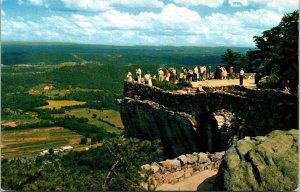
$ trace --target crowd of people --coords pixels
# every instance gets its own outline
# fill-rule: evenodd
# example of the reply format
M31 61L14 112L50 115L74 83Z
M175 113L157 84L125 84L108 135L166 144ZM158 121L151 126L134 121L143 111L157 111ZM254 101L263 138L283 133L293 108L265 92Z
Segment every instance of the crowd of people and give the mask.
M212 73L211 67L210 65L207 69L205 65L200 65L202 66L194 66L194 68L190 69L183 67L182 66L180 72L177 72L176 68L172 67L173 68L159 68L156 77L156 73L152 78L150 71L146 71L146 72L143 78L142 77L142 72L141 68L137 68L135 72L137 78L133 78L132 72L128 71L127 74L127 80L130 81L136 80L139 83L144 83L149 85L152 86L152 79L156 79L159 81L165 81L163 80L169 81L174 83L178 81L181 82L185 81L190 82L204 81L208 79L221 79L219 80L228 79L232 79L234 71L232 66L228 68L228 71L225 67L221 66L218 66L213 74ZM243 82L243 77L244 73L243 69L241 69L240 74L240 83L242 86Z

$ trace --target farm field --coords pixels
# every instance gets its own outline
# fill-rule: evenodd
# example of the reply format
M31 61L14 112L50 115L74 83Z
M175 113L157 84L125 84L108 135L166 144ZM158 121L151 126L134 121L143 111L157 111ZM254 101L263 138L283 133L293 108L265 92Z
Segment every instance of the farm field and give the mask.
M2 155L6 158L11 159L11 158L28 156L29 157L34 156L41 151L46 149L59 147L68 145L75 146L80 144L81 135L69 130L62 127L51 127L49 128L37 128L22 130L2 130L2 143L1 147Z
M108 131L109 132L120 133L123 131L117 128L124 128L124 126L121 119L120 114L118 111L112 110L100 110L85 108L81 108L79 109L74 109L66 112L67 115L72 115L76 117L83 117L88 119L90 124L93 124L97 126L102 127ZM100 120L98 119L102 119L114 125L115 125L115 127L107 123ZM95 118L92 117L95 116Z
M87 102L83 102L72 100L47 100L48 104L48 105L40 107L38 108L45 109L51 109L56 108L54 109L59 109L66 106L83 105Z
M67 94L71 93L72 92L76 92L78 91L83 92L87 92L104 91L100 89L87 89L76 87L72 87L69 89L55 89L45 90L43 89L47 86L45 85L40 85L32 88L28 91L29 94L34 95L44 95L52 99L55 99L57 97L63 97Z
M33 112L19 113L21 112L14 112L9 115L2 115L1 118L1 124L6 123L14 122L19 125L19 124L32 123L36 123L40 121L41 120L36 117L37 115L37 114Z

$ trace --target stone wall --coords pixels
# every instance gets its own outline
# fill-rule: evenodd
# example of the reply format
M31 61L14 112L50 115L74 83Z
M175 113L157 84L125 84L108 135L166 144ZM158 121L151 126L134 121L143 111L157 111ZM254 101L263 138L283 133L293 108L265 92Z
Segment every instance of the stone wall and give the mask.
M152 140L157 139L161 141L165 152L165 157L170 158L193 152L213 152L226 150L231 145L238 140L248 136L262 136L267 134L273 130L289 130L298 127L298 98L294 96L279 91L269 90L250 89L240 86L229 86L213 88L206 88L204 92L193 94L183 94L165 91L159 88L136 83L124 81L124 91L125 99L119 101L121 109L121 116L125 129L129 136Z
M254 79L256 74L257 73L244 73L244 78L247 79ZM235 79L239 78L239 73L233 73L232 78L236 78ZM214 74L216 73L212 72L210 74L211 79L212 78L214 78ZM207 72L207 78L209 76Z
M179 157L172 159L168 159L164 161L160 161L159 163L154 162L151 164L147 164L142 166L142 173L145 173L145 170L151 171L150 182L153 186L151 187L157 187L164 183L168 183L173 184L183 180L195 174L205 170L218 170L222 160L224 152L219 152L212 154L199 152L201 153L195 153L191 154L181 155Z
M237 114L242 118L246 120L246 122L257 129L264 129L271 128L288 130L298 126L298 97L278 91L270 90L254 90L239 86L230 86L219 88L214 88L215 90L210 89L209 91L195 94L183 94L164 91L162 89L132 82L124 81L124 95L134 98L134 96L139 96L140 100L149 100L169 108L170 110L175 111L184 112L193 116L194 116L208 112L213 112L221 109L225 109L233 113Z

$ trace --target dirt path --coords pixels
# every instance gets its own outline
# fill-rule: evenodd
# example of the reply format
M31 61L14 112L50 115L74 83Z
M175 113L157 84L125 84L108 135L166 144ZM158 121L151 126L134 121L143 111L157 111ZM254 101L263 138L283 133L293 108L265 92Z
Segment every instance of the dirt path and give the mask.
M155 190L160 191L194 191L201 190L199 191L211 190L215 176L217 173L217 171L207 170L205 170L190 177L184 180L174 184L164 184L160 186Z

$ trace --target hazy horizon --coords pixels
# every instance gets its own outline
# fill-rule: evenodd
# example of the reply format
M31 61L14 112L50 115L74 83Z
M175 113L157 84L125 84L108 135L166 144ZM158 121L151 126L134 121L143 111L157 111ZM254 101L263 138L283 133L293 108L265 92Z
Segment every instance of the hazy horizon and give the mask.
M125 47L166 47L200 47L198 48L205 47L221 47L228 48L226 47L239 48L256 48L255 46L249 47L251 46L210 46L202 45L204 46L198 45L162 45L152 45L142 44L138 45L134 44L123 45L111 44L100 44L94 43L96 44L90 43L73 42L61 41L62 42L54 41L21 41L9 40L8 40L1 41L1 44L15 44L24 45L29 44L27 45L34 44L59 44L80 45L85 45L102 46L106 46Z

